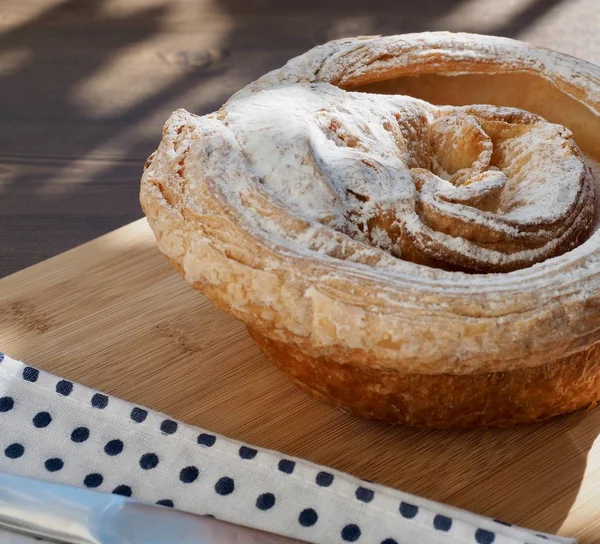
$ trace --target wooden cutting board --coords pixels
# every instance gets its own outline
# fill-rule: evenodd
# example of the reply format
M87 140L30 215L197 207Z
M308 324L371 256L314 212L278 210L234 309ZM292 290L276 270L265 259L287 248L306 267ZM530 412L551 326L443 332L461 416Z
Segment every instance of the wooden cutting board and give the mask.
M542 423L510 430L430 431L398 427L356 419L309 397L290 384L285 375L263 357L240 323L213 307L201 294L191 289L160 255L146 220L140 220L77 248L0 280L0 349L31 364L61 376L166 413L185 422L264 447L277 450L432 499L531 528L580 538L581 543L600 543L600 443L594 444L600 431L600 410L583 411Z

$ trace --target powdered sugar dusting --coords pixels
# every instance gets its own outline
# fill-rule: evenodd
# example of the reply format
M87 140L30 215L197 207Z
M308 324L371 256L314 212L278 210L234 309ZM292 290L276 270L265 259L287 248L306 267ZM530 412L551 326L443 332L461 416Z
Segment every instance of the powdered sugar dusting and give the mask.
M398 257L413 260L429 259L464 269L488 271L521 268L563 251L590 225L594 193L591 178L568 130L521 110L488 106L438 107L408 96L381 96L348 92L326 83L295 83L263 88L228 101L219 116L236 141L263 189L300 217L316 222Z
M509 40L480 35L427 34L343 40L317 47L238 92L219 113L201 118L180 110L167 121L160 147L149 161L142 180L140 199L161 249L193 285L253 327L261 328L269 337L311 349L324 345L336 347L332 357L360 338L366 365L374 361L403 372L493 372L542 364L581 350L600 340L600 229L584 240L588 223L576 217L592 218L591 174L586 173L574 198L572 181L581 173L578 152L560 154L561 145L538 148L544 155L554 149L561 164L558 169L507 143L504 152L520 157L524 164L522 170L508 160L504 166L496 163L496 151L489 160L487 137L494 127L482 127L486 110L453 112L460 118L444 121L463 132L460 140L474 145L461 147L441 125L435 153L428 152L418 127L431 127L435 117L451 115L415 101L410 105L426 115L425 121L412 114L404 117L418 122L387 124L381 116L393 102L374 101L368 116L354 115L348 106L363 99L345 99L334 108L335 117L315 111L309 121L293 117L298 104L283 113L300 137L286 148L271 143L266 159L253 134L243 134L241 99L288 85L326 83L348 89L369 83L369 76L395 77L423 72L461 73L530 72L545 79L597 115L600 102L600 70L583 61ZM510 273L468 274L410 263L406 246L396 247L402 233L416 233L420 246L407 249L446 257L445 250L480 259L503 268L517 249L528 264L540 258L541 249L555 256ZM374 155L380 175L349 176L344 173L361 154ZM532 147L524 138L530 129L547 129L555 143L570 141L556 126L533 120L521 136L524 149ZM291 164L300 163L298 183L276 158L280 152ZM402 211L402 228L371 204L372 200L392 212ZM307 293L317 293L323 322L316 319L315 298L307 301ZM410 112L408 101L398 96L392 106ZM285 140L286 129L270 128L276 140ZM368 230L361 229L360 217L367 220ZM487 241L472 237L478 229ZM275 162L277 177L266 166ZM408 169L413 188L403 177ZM539 189L551 182L548 195ZM353 163L348 172L364 168ZM555 246L567 241L559 252Z
M586 155L585 160L586 164L590 170L593 179L596 192L596 195L600 195L600 162ZM595 211L594 220L591 229L592 232L595 232L600 229L600 198L596 198L595 205Z

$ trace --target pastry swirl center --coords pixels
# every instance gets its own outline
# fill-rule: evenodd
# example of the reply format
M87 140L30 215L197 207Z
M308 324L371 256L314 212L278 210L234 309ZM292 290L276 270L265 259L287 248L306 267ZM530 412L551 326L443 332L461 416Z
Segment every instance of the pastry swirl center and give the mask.
M594 189L592 176L569 130L519 109L489 106L440 107L406 96L384 96L344 91L331 85L300 83L261 90L230 101L221 112L221 120L232 131L263 190L286 205L294 213L386 251L397 258L446 269L479 272L502 272L522 268L568 251L580 243L588 233L594 217Z

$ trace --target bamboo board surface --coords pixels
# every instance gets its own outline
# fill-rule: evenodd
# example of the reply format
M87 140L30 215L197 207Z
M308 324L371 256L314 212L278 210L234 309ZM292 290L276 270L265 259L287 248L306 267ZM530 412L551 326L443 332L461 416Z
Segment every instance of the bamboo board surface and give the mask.
M264 358L239 322L213 307L202 295L190 288L160 255L146 220L140 220L77 248L0 280L0 350L42 369L170 415L185 422L264 447L274 449L403 490L537 530L578 537L583 544L600 542L600 442L595 441L600 431L600 410L582 411L544 423L507 430L429 431L398 427L356 419L307 396L289 383L285 375Z

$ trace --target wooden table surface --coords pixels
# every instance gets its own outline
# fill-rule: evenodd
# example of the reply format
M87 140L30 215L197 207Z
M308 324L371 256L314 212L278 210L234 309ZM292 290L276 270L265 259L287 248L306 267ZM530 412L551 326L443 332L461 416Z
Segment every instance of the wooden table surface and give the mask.
M524 39L600 63L600 2L594 0L200 0L0 0L0 278L141 217L137 196L141 166L158 141L162 125L172 110L181 106L201 114L213 110L241 86L317 44L341 36L363 34L389 34L440 29L497 34Z
M172 110L181 107L203 114L216 108L238 88L320 42L346 35L387 34L440 29L498 34L523 39L600 63L600 2L594 0L269 0L0 0L0 278L141 217L137 196L141 166L158 141L162 125ZM90 257L81 262L71 253L3 281L0 291L0 334L4 349L52 371L239 438L274 447L372 479L540 529L573 534L590 543L600 541L597 494L600 455L596 443L600 412L578 413L556 421L552 433L543 425L506 432L431 433L366 423L343 416L295 391L260 355L240 326L217 312L203 326L230 330L228 348L249 350L248 367L232 367L224 382L239 400L239 387L245 387L258 412L265 400L244 376L257 371L278 385L269 395L290 404L298 415L311 408L314 419L301 435L289 432L281 418L264 417L257 427L239 419L247 407L241 405L225 419L214 408L169 395L159 384L167 370L141 348L134 352L116 328L105 338L89 335L91 346L75 342L81 331L68 325L75 322L96 330L96 310L124 309L119 291L108 292L99 270L108 270L120 280L111 284L124 290L132 281L140 291L163 283L182 304L159 317L152 331L166 353L175 353L194 376L201 376L194 353L213 353L213 345L194 336L203 303L156 254L151 238L140 224L106 239L86 249ZM105 369L82 365L84 348L120 361L115 376L127 376L132 352L146 373L138 389L125 380L108 382ZM114 261L126 255L129 263L139 258L148 286L123 276ZM53 320L66 309L93 312L56 326ZM201 381L187 378L180 382L197 395ZM68 305L52 295L69 286ZM155 311L154 299L142 297L146 313ZM362 447L370 449L370 458L354 455ZM469 470L451 471L453 461ZM335 436L328 447L313 446ZM337 450L344 443L353 444L349 450Z
M600 409L581 411L541 423L513 428L463 431L433 431L383 424L352 417L303 393L261 354L241 323L214 307L208 299L192 289L162 257L144 218L82 246L0 280L0 348L12 356L57 375L165 413L171 417L229 437L342 470L356 476L539 531L553 532L580 539L580 544L600 543ZM15 439L0 433L0 452Z

